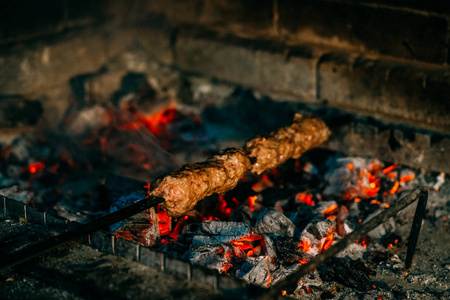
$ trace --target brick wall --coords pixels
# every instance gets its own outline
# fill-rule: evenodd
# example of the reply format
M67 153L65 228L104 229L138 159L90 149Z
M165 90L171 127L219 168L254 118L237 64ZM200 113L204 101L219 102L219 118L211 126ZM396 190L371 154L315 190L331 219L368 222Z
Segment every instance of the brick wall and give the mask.
M0 100L7 107L19 97L26 103L39 102L45 111L59 116L68 104L72 92L68 85L72 78L86 74L96 74L112 61L121 61L121 70L108 70L111 80L117 81L125 71L150 72L151 60L188 74L193 74L261 91L275 99L314 103L432 129L445 133L450 133L450 96L449 39L450 9L437 1L415 4L400 0L355 1L227 0L204 0L74 1L70 0L34 1L20 0L9 3L0 12ZM43 112L42 119L18 123L26 126L55 121L54 117L46 118Z

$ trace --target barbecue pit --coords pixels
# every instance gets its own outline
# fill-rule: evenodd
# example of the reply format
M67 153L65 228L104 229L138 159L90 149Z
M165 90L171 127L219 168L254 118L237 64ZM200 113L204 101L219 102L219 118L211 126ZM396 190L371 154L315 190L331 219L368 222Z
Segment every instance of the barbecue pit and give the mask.
M209 291L200 297L250 297L343 298L374 297L385 299L448 297L449 257L443 241L448 238L449 217L448 156L449 144L448 91L448 12L428 4L418 6L370 1L357 4L339 1L244 1L136 1L132 6L120 1L82 4L63 1L59 4L29 3L22 9L11 4L6 10L26 23L3 17L4 35L0 37L0 72L4 79L0 84L0 186L3 238L2 260L31 244L26 240L49 241L55 233L66 234L101 217L120 212L125 206L147 197L157 177L186 165L203 161L228 147L242 148L245 141L291 124L296 113L324 120L332 134L324 144L261 174L245 173L235 188L220 195L209 195L188 212L174 215L157 205L98 230L83 231L76 243L61 250L15 267L2 271L2 290L11 298L24 296L34 283L65 298L87 297L89 292L70 288L63 282L72 280L85 285L80 272L99 273L101 259L91 252L92 248L124 258L105 258L133 271L133 276L117 268L124 278L123 289L136 289L136 294L119 293L121 298L144 297L144 285L131 284L135 277L145 279L140 270L144 264L168 280L180 275L184 283L176 296L161 288L161 297L179 297L185 288L187 298L200 298L199 284ZM97 274L91 276L99 296L111 295L115 289L106 287ZM34 14L32 5L49 8L43 20ZM74 269L67 272L57 267L67 259ZM66 280L38 279L50 275L53 270ZM93 264L82 265L82 255L75 259L78 250ZM150 284L161 285L164 280L153 279ZM28 238L26 228L37 236ZM405 205L417 201L417 208ZM331 259L322 264L327 252ZM421 223L423 227L416 246Z

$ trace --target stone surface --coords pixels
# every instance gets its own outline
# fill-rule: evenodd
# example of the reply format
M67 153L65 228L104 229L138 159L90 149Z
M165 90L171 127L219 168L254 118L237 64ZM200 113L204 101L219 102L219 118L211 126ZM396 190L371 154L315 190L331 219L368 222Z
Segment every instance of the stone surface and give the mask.
M14 128L28 126L32 126L36 125L39 121L43 113L43 108L41 103L37 100L26 99L20 96L8 96L10 95L2 96L0 94L0 128Z
M441 64L445 62L446 49L447 21L445 17L434 14L429 14L401 8L341 1L306 1L284 0L279 2L279 17L281 34L289 40L303 43L307 42L334 45L340 47L409 59L431 62Z
M433 67L396 61L376 59L339 53L322 56L318 68L318 98L326 100L331 105L353 110L360 110L373 115L384 115L393 117L398 121L406 121L440 129L448 132L450 128L450 102L445 100L450 98L450 71L444 67Z
M253 43L249 40L233 39L223 39L207 38L207 33L199 35L179 34L175 48L176 54L176 64L183 70L190 72L200 73L209 77L218 79L249 87L278 92L280 91L302 97L313 97L315 93L315 59L316 54L314 49L306 48L298 48L292 51L280 45L268 43Z

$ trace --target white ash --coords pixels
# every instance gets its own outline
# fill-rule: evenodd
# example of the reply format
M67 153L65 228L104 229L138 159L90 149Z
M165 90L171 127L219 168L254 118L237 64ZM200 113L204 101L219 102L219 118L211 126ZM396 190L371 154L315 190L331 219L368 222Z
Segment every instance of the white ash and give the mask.
M445 172L444 174L443 172L439 174L436 178L436 182L433 186L433 188L435 191L439 191L440 187L445 183Z
M201 265L211 269L214 269L220 271L224 269L226 265L230 262L230 255L223 255L223 253L228 253L232 251L230 246L226 245L199 245L189 250L189 259L192 263Z
M362 196L365 194L361 187L359 180L360 178L360 171L364 171L372 169L372 166L376 164L383 166L383 163L375 159L368 159L357 157L348 157L346 158L337 158L336 163L335 170L328 172L325 176L326 187L322 194L325 196L339 196L351 189L352 190L357 191L357 196ZM369 182L363 182L368 179L364 176L362 184L367 187L369 187ZM353 165L353 169L347 168L351 164Z
M2 195L6 197L23 203L28 204L33 201L34 193L30 191L24 190L19 186L17 185L13 185L13 186L2 188L0 190L0 195Z
M249 235L250 227L246 224L242 222L236 222L216 221L212 221L208 220L201 223L200 229L206 234L212 235L233 236L244 236Z
M348 257L353 260L360 259L362 259L364 254L366 250L364 247L358 244L354 243L352 243L346 248L342 251L337 254L336 257L342 258L344 257Z
M252 263L252 267L247 273L243 274L242 267L236 275L246 281L246 282L266 287L270 286L271 277L269 267L269 259L266 257L258 257L254 259L256 263ZM270 282L269 280L270 277Z
M256 224L255 229L259 234L266 234L283 235L291 237L295 235L297 231L296 227L289 218L279 211L273 208L266 208L259 214L257 220Z
M330 207L335 205L337 208L337 202L332 200L333 201L321 201L316 204L313 211L315 214L324 215L324 213L326 210L326 209L330 208Z
M97 128L101 126L105 120L106 115L107 111L105 107L98 105L97 105L81 110L74 118L74 119L70 124L68 128L69 132L76 135L82 134L94 128Z
M385 235L389 233L394 232L396 228L396 224L394 218L392 217L387 220L372 230L367 234L370 238L375 239L379 239ZM365 223L367 222L376 216L380 213L381 213L381 210L377 210L376 212L368 216L364 222Z

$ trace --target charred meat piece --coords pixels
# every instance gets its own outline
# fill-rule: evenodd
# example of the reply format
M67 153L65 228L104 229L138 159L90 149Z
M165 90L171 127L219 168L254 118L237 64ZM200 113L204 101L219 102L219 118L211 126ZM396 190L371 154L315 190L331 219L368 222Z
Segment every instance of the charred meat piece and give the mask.
M197 202L214 193L222 194L229 190L233 189L237 184L239 179L243 177L250 166L250 158L240 149L227 149L222 154L213 156L204 162L184 165L180 170L169 173L155 180L152 185L151 195L156 196L163 197L166 201L161 205L168 211L168 215L172 217L179 217L188 211L193 209Z
M330 132L325 123L319 119L311 117L304 117L300 114L296 114L292 125L287 127L281 128L271 133L267 136L260 137L256 137L245 143L245 148L248 154L252 158L256 158L256 162L251 167L250 171L256 174L260 174L269 169L272 169L283 163L290 158L299 158L305 152L310 149L318 146L329 138Z

